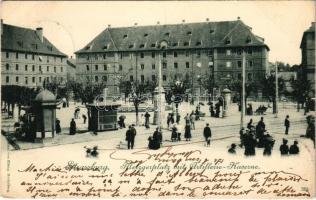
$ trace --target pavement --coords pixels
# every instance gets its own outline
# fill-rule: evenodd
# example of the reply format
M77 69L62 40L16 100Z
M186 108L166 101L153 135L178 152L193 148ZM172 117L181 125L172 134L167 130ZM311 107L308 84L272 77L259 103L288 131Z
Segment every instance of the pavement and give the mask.
M97 136L90 132L86 132L73 135L69 135L69 122L73 117L74 109L79 106L80 110L79 117L86 113L86 108L79 104L71 103L69 108L61 108L56 111L57 118L61 120L62 133L55 136L54 138L45 140L43 143L17 142L21 149L23 150L69 144L81 143L88 146L99 145L102 143L102 149L126 149L125 134L127 129L121 129L110 131L98 132ZM170 142L171 131L166 128L163 129L163 146L178 145L197 145L204 146L203 129L208 122L212 130L212 142L222 143L227 148L232 143L239 143L240 115L236 104L231 104L227 112L227 117L223 118L211 118L208 110L208 106L201 106L201 111L206 113L205 117L195 123L196 129L192 131L192 139L188 142L184 140L177 142ZM291 140L307 140L299 136L305 134L306 126L305 117L302 112L296 112L296 104L287 104L279 105L279 111L277 119L269 108L265 116L263 116L267 129L272 136L277 140L276 145L284 138ZM156 127L152 124L148 130L143 126L136 126L137 134L135 141L135 148L146 148L148 144L147 138L152 135ZM195 107L186 103L182 103L179 107L181 118L179 129L182 133L182 138L184 138L184 117L186 113L190 113ZM126 125L136 124L135 113L131 112L118 113L126 115ZM286 115L290 115L291 126L289 135L284 135L284 120ZM83 118L75 119L78 130L82 131L87 130L87 124L83 124ZM2 128L5 130L10 130L13 120L2 118ZM261 116L245 116L244 121L245 126L252 117L254 125L260 120ZM252 102L254 110L263 102ZM151 121L153 117L153 112L151 112ZM166 124L166 119L162 122Z

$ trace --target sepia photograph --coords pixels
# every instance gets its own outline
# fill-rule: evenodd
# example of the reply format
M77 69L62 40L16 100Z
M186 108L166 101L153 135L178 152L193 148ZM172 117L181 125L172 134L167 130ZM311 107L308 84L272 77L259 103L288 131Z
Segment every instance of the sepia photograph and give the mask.
M1 196L5 198L141 198L145 199L222 198L238 199L245 198L259 199L266 198L315 198L315 1L82 1L2 1L1 6L1 87L0 185Z

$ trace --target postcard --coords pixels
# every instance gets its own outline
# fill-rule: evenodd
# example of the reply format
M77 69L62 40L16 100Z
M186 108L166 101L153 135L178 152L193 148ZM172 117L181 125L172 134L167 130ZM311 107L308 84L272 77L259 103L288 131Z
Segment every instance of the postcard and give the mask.
M1 170L0 180L1 196L9 198L144 198L148 199L159 198L206 198L254 199L269 198L315 198L315 5L313 1L108 1L3 1L1 5Z

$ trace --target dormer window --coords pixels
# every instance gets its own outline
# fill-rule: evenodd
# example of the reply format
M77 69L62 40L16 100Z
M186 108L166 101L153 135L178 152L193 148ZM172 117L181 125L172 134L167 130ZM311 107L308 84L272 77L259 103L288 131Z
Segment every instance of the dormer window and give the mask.
M103 51L104 50L108 49L108 45L104 45L103 47Z
M193 32L189 31L188 30L187 35L191 36L193 34L191 33Z
M178 43L176 42L175 41L172 45L173 47L178 46Z
M214 29L210 29L210 32L211 34L215 32Z
M126 33L123 37L124 39L128 37Z
M155 47L156 45L157 44L153 43L152 42L151 47Z
M128 48L133 48L135 46L132 44L128 46L130 47Z
M85 49L88 50L90 49L90 46L86 46Z
M52 46L47 46L47 47L51 52L52 50Z
M196 44L196 46L201 46L201 41L197 41Z
M36 44L32 44L32 47L36 49L38 48L38 45Z
M251 43L251 37L249 35L246 40L247 45L248 44Z
M231 38L226 38L225 43L227 45L231 44Z
M166 35L165 36L169 37L170 35L170 33L168 32L164 34Z
M144 48L144 44L142 44L138 47L140 48Z
M20 47L23 47L23 42L21 41L19 41L17 42Z
M149 35L146 33L145 32L144 37L147 37Z
M184 42L184 46L188 46L189 44L189 42Z

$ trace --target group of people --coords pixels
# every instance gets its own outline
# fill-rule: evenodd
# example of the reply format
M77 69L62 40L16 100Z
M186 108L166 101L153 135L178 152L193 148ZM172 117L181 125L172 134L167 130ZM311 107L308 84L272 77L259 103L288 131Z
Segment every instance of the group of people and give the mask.
M213 102L208 103L210 104L209 110L210 112L210 116L213 117L219 118L220 116L220 108L223 104L222 105L222 101L219 100L215 105L215 110L214 107Z
M162 144L162 138L163 140L161 130L160 128L159 130L158 126L153 134L153 136L150 136L148 139L149 142L148 147L150 149L156 150L160 148Z
M296 141L294 141L293 145L290 146L290 149L288 145L287 146L288 141L287 139L283 139L283 143L280 147L280 152L282 156L292 154L290 155L296 154L300 153L299 152L298 142Z

